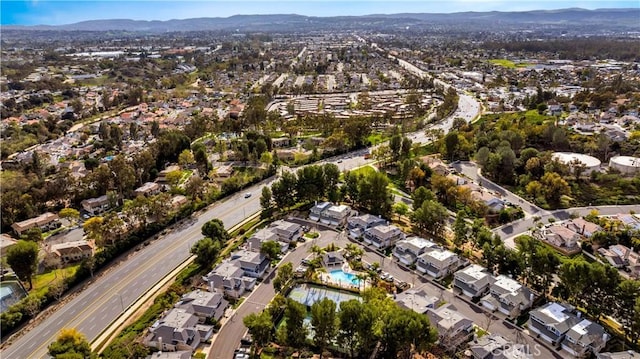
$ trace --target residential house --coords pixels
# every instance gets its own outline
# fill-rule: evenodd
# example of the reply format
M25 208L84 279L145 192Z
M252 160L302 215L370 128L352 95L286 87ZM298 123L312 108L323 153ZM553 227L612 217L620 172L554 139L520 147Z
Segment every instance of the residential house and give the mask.
M230 259L237 262L242 270L244 271L244 275L250 277L255 278L259 278L263 276L269 266L270 262L268 258L262 253L245 250L239 250L232 253Z
M428 309L427 313L430 323L438 332L441 345L453 351L464 343L470 340L473 336L474 330L472 321L466 318L458 312L456 307L451 304L446 304L435 309Z
M216 321L220 320L229 304L229 302L224 299L222 292L215 290L212 292L199 290L195 290L183 295L180 301L174 306L177 308L188 308L190 312L191 312L198 316L200 323L205 323L207 320L212 319Z
M226 180L232 176L234 172L234 168L232 166L228 165L225 165L215 168L215 173L214 180L218 182L222 182Z
M499 212L505 208L505 202L501 199L495 196L489 192L485 190L475 191L471 192L471 197L477 201L481 202L481 203L485 204L491 213L495 213Z
M59 221L58 215L50 212L46 212L38 216L24 221L18 222L12 224L12 228L17 236L21 236L23 233L32 228L39 228L43 232L58 228L61 224Z
M140 187L134 190L134 193L136 197L141 195L144 196L151 196L157 194L161 191L161 188L159 184L154 182L146 182Z
M188 200L186 196L182 195L176 195L172 197L170 201L170 204L172 208L177 209L184 205L188 203Z
M592 322L586 319L582 319L582 320L570 328L561 344L562 349L577 357L584 357L590 353L597 354L604 348L609 338L609 335L601 325Z
M0 233L0 257L1 257L5 256L8 249L9 248L17 243L17 240L13 238L6 234L2 233L1 235Z
M393 225L380 225L367 229L364 233L363 237L366 244L372 244L379 249L383 249L394 245L397 241L405 239L405 234L397 227Z
M55 267L59 265L80 261L83 259L92 257L94 253L94 244L85 240L78 240L80 241L64 242L51 245L50 249L45 258L45 264L49 267Z
M401 292L395 296L395 302L402 307L406 309L410 309L420 314L424 314L427 313L428 309L434 309L440 301L439 297L431 296L423 289L419 290L414 288Z
M321 212L320 220L322 223L331 225L336 226L340 226L345 224L350 212L350 208L345 205L331 205L325 210Z
M474 264L471 265L454 273L454 288L458 289L466 296L472 298L478 298L484 295L484 293L488 290L490 285L494 282L493 276L489 273L487 269L481 266Z
M621 214L616 214L615 218L621 222L623 226L628 227L635 230L640 230L640 218L639 218L634 215L630 214Z
M526 345L518 343L513 343L505 338L498 334L491 334L480 337L469 343L469 347L470 357L474 359L533 359L534 357L530 348Z
M544 340L554 345L559 345L565 337L566 333L575 325L580 322L579 317L573 313L574 308L566 304L562 304L553 302L549 302L545 306L535 309L530 312L530 318L528 322L528 327L529 331L535 334Z
M248 240L249 250L253 251L258 252L260 251L264 242L271 241L278 242L283 253L289 248L289 242L281 241L279 236L275 232L272 228L266 228L266 227L259 230L252 235Z
M599 248L598 253L604 257L609 263L611 265L616 268L624 268L629 262L629 258L634 254L632 249L620 244L616 244L609 247L608 249L604 248Z
M181 167L177 165L171 165L166 168L158 173L158 175L156 178L155 182L166 187L168 187L169 183L168 184L167 176L169 173L181 170Z
M408 266L414 264L420 255L430 248L431 248L437 245L433 242L424 238L416 237L410 237L403 240L398 241L395 246L392 253L401 263Z
M302 226L296 223L291 222L283 220L277 220L272 223L269 227L278 237L282 242L289 243L297 241L302 237L303 233Z
M597 359L640 359L640 353L637 352L633 350L627 350L629 351L618 352L614 352L598 353L596 356Z
M463 262L459 256L452 252L439 247L431 247L418 257L416 264L417 270L430 276L437 279L445 277L460 267Z
M287 137L282 137L278 138L275 138L271 139L272 147L275 148L280 148L289 147L290 145L290 139Z
M564 250L571 251L579 249L578 242L580 239L580 235L568 228L560 225L553 225L547 228L543 228L536 232L538 238L554 246Z
M349 237L354 239L359 238L363 235L365 231L376 226L386 224L386 220L374 215L368 214L352 217L347 218L347 228L349 233Z
M82 201L81 204L84 210L92 215L96 215L102 213L110 208L110 203L109 199L107 195L103 195L99 197L87 199Z
M322 202L314 205L310 210L309 219L316 222L320 220L322 216L322 213L326 210L331 206L331 203L327 202Z
M255 278L245 276L243 269L238 266L236 262L228 261L223 261L210 272L207 275L203 276L203 280L209 284L210 291L213 292L217 289L223 290L224 294L232 298L238 298L242 296L244 292L253 289L256 281Z
M345 259L344 257L340 252L336 251L332 251L325 253L322 258L324 266L329 268L334 267L340 267L345 263Z
M489 287L489 292L481 301L482 306L492 311L497 310L511 318L517 317L525 310L531 307L534 299L534 293L528 288L522 285L517 281L508 277L500 274Z
M149 328L149 335L144 339L147 346L154 347L162 351L173 351L194 350L199 346L201 342L208 340L213 334L213 326L200 324L198 316L184 308L173 308Z
M434 155L430 155L419 158L424 162L432 171L432 172L442 176L447 176L449 173L449 169L447 165L439 158Z
M595 233L603 230L600 226L594 223L587 221L584 219L579 217L571 220L565 223L565 227L566 227L572 231L577 233L585 237L589 238Z

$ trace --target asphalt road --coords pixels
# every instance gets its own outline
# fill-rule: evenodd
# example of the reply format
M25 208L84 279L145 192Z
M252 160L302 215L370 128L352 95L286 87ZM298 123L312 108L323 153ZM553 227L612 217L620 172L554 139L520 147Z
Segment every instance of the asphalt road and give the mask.
M550 213L521 197L511 192L499 185L489 180L478 173L479 168L474 162L459 162L452 165L454 169L484 187L500 195L500 198L521 207L526 214L531 215L537 215L539 216Z
M599 206L572 208L552 211L540 216L540 223L548 224L551 217L556 221L569 220L572 214L576 214L580 216L584 216L588 214L593 210L597 210L599 214L607 216L622 213L628 213L631 211L640 212L640 204L636 205ZM493 229L493 232L498 235L503 239L505 246L512 249L516 249L514 238L528 231L536 225L533 217L526 217L524 218Z
M200 229L205 222L215 218L220 218L228 229L260 209L259 195L254 195L249 198L244 198L244 191L211 207L205 212L156 240L142 250L135 252L118 266L110 270L94 280L76 297L67 303L36 327L6 347L0 354L3 359L46 358L47 347L56 337L62 328L76 328L86 336L89 341L94 340L122 312L156 283L189 257L189 248L202 237ZM255 194L259 194L264 183L247 190Z

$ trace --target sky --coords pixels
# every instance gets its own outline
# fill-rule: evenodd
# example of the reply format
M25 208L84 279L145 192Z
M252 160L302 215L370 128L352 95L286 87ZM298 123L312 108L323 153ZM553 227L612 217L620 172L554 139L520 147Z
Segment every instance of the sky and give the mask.
M1 25L60 25L89 20L108 19L162 20L204 17L225 17L241 14L296 14L312 16L358 15L402 13L447 13L467 11L519 11L578 7L587 9L608 8L640 8L640 0L509 0L372 0L282 0L278 1L264 0L241 0L229 1L207 0L175 0L169 1L145 0L129 1L107 0L94 1L34 0L0 0Z

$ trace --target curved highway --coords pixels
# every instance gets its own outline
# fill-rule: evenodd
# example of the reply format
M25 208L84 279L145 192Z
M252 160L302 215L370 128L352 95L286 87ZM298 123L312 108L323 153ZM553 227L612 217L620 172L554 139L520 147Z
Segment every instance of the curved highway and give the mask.
M202 237L201 232L201 225L214 218L220 218L228 228L240 222L246 217L260 210L259 195L244 198L243 194L237 194L212 206L205 212L154 241L142 250L135 252L121 264L98 277L88 287L33 329L13 342L0 353L0 357L7 359L42 358L47 357L47 346L54 341L62 328L75 328L84 334L90 342L97 338L125 309L188 258L191 246ZM248 190L259 194L266 181Z

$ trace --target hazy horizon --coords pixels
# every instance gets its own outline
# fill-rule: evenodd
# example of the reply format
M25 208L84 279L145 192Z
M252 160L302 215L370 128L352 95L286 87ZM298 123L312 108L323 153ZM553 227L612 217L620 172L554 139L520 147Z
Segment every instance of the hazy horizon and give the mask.
M0 25L62 25L91 20L126 19L147 21L212 17L225 17L240 15L293 14L324 17L337 16L356 16L378 14L417 13L452 13L459 12L555 10L570 8L594 9L611 8L640 8L640 1L635 0L609 1L598 0L584 1L571 0L551 1L547 0L537 1L467 0L433 1L366 1L362 0L348 1L325 0L305 1L292 0L278 1L255 0L250 1L82 1L34 0L30 1L4 1L0 2L1 18Z

